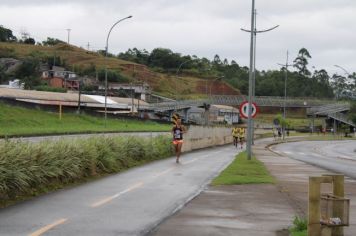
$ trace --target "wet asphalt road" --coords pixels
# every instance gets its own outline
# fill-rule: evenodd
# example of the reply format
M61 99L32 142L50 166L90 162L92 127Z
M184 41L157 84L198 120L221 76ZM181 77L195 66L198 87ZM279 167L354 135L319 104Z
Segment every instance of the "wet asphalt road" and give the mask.
M289 157L327 169L350 177L356 179L356 152L353 151L356 149L356 140L348 140L346 141L306 141L282 144L277 145L272 147L273 151L281 153Z
M87 236L96 235L100 236L123 235L145 235L163 220L172 214L200 192L211 180L215 176L229 164L238 152L232 145L197 151L183 155L181 163L177 165L173 157L165 160L159 161L140 167L134 168L123 173L114 175L70 189L62 190L40 197L0 210L0 235L12 236L27 235L33 236L44 235L74 235L78 236L83 235Z

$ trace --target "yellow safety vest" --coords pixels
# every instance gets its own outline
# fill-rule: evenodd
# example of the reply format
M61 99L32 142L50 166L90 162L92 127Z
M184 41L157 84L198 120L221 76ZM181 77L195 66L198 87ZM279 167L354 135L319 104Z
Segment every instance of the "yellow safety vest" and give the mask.
M240 128L240 134L239 132L240 136L240 137L244 137L245 135L245 129L244 128Z
M237 128L233 128L232 131L232 135L235 137L237 137L239 133L239 129Z

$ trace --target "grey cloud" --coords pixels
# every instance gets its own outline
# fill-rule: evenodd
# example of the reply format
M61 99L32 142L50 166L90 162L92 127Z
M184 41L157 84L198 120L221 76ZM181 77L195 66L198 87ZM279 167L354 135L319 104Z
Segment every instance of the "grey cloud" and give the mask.
M194 54L200 57L207 57L211 59L215 54L219 54L221 58L235 59L240 65L248 65L249 51L249 34L240 31L240 27L249 28L251 7L251 1L243 0L225 0L221 1L209 0L183 0L179 1L165 0L112 0L106 1L84 0L49 0L45 1L3 0L0 9L0 20L1 24L17 30L22 27L26 28L36 37L43 39L48 36L66 39L66 28L71 28L71 43L84 47L89 41L94 49L104 48L105 39L108 29L116 20L129 15L134 15L132 19L121 23L113 32L110 39L110 51L117 53L124 51L131 47L145 48L151 50L155 47L167 47L184 54ZM301 0L297 1L275 0L256 0L258 29L264 29L279 24L279 28L269 33L258 35L257 42L257 65L259 69L278 68L276 63L285 61L285 52L288 48L293 59L301 47L306 47L311 53L313 57L309 63L319 68L332 68L334 64L341 64L351 71L356 71L356 61L355 56L356 24L353 23L356 4L355 0ZM56 9L60 9L60 20L47 18L45 25L40 14L31 13L35 7L38 12ZM23 16L21 19L10 14Z

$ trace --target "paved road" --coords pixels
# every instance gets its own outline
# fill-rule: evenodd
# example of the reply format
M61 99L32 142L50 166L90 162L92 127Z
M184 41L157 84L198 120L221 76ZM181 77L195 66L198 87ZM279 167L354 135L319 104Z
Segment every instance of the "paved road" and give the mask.
M308 141L289 143L277 145L272 147L272 150L282 153L292 158L306 162L335 172L342 173L352 178L356 179L356 152L354 152L356 145L356 140L349 140L347 141Z
M42 235L83 235L87 236L96 235L104 236L115 235L145 235L154 227L181 207L200 192L210 181L214 177L232 161L237 151L232 145L211 149L207 149L186 154L182 158L181 164L176 164L173 158L159 161L93 182L69 189L56 192L0 210L0 235L12 236L23 235L37 236Z

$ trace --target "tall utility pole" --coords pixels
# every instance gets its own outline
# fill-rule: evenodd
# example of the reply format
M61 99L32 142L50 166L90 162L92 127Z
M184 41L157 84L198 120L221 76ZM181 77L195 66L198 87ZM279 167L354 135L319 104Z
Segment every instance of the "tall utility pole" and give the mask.
M175 111L177 111L178 107L178 85L177 87L178 79L178 75L180 70L183 65L189 62L193 61L193 59L188 59L190 60L187 60L181 63L178 68L176 72L176 76L175 87L176 91L175 92L175 101L176 99L175 106Z
M70 33L71 29L67 28L69 29L65 29L67 30L67 42L69 45L70 41Z
M252 138L252 116L251 118L252 112L252 90L253 70L254 40L254 35L255 7L255 0L252 0L251 22L250 39L250 56L249 77L249 84L248 105L248 123L247 144L247 156L248 160L251 160L252 152L251 154Z
M255 90L256 72L256 49L257 31L257 11L255 8L254 15L254 38L253 42L254 46L253 65L253 73L252 90L252 102L255 102ZM255 126L253 118L251 121L251 127L252 131L251 136L252 139L251 144L254 145L254 128Z
M265 30L258 31L256 25L256 17L255 0L252 0L251 21L251 28L250 30L242 29L240 30L250 33L250 58L249 79L249 83L248 106L248 121L247 144L247 148L246 146L248 160L252 159L251 158L252 153L251 152L251 148L253 140L253 123L251 115L252 115L252 103L254 98L255 76L256 67L255 69L256 62L255 64L256 50L256 39L257 33L264 33L272 30L278 27L279 25L273 27L269 29Z
M278 65L285 67L285 75L284 92L284 98L283 113L283 117L285 121L286 119L286 104L287 88L287 84L288 72L288 68L289 66L293 66L293 64L288 64L289 53L287 49L286 59L286 63L284 64L278 63ZM285 137L285 129L284 124L282 128L283 140Z

